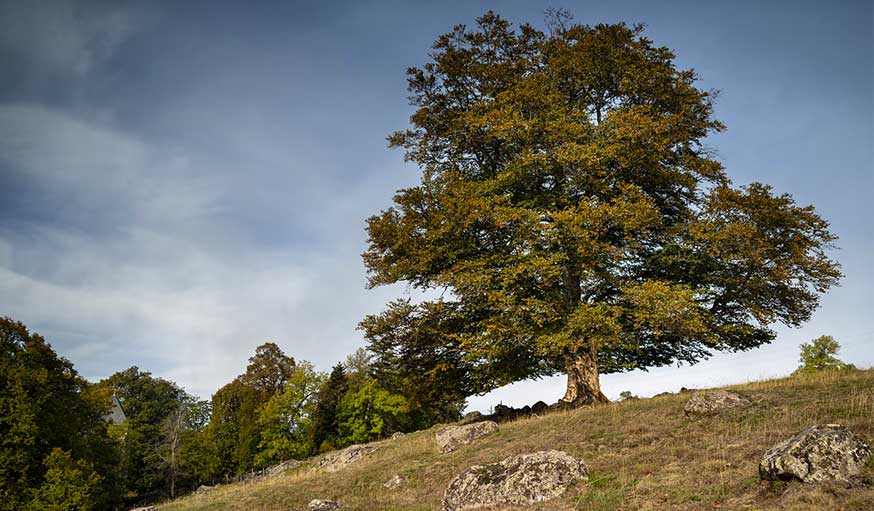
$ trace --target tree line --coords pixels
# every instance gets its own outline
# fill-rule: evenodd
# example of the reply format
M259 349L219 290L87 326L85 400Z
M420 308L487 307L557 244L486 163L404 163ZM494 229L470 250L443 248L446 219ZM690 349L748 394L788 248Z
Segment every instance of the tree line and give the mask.
M422 394L422 385L409 385L403 369L360 348L327 374L284 353L277 344L269 342L258 346L244 373L219 389L209 401L197 398L175 383L133 366L92 384L81 377L71 362L59 356L42 336L29 331L25 325L7 317L0 320L0 510L66 510L119 509L130 505L153 502L192 491L201 485L223 482L292 459L303 459L318 453L458 419L464 405L464 397L435 387ZM112 420L112 408L118 404L125 418Z

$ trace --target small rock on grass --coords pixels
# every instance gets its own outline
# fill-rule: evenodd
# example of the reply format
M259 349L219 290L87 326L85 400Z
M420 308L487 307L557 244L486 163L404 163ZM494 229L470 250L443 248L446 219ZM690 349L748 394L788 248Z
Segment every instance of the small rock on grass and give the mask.
M437 443L442 453L448 453L457 449L463 445L468 444L481 437L497 431L498 427L497 423L490 421L485 421L464 425L453 425L445 427L437 431L435 435Z
M724 410L728 409L748 406L752 404L750 400L738 393L729 391L720 390L693 396L684 406L684 412L687 417L715 415Z
M310 501L308 506L310 511L334 511L342 508L339 502L327 500L314 499Z
M406 483L406 479L399 475L395 475L387 481L383 486L388 489L393 489L398 487Z

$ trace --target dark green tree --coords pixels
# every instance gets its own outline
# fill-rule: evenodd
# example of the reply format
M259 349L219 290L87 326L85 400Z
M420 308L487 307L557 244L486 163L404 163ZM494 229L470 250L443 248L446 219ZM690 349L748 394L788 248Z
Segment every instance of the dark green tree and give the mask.
M258 450L258 445L261 441L260 429L257 423L258 411L265 401L262 393L253 387L245 384L238 378L218 390L212 397L212 415L209 427L209 432L219 456L219 473L223 475L238 475L254 468L254 460Z
M339 363L333 367L327 381L318 392L317 403L312 416L312 432L311 453L315 454L321 450L326 450L336 445L336 441L339 434L339 425L337 417L337 412L340 402L349 389L347 378L343 364Z
M129 502L151 502L169 495L170 489L165 462L162 458L163 444L166 437L166 425L169 417L178 411L180 406L189 396L174 383L151 375L135 366L114 374L96 384L93 392L103 397L107 407L110 395L115 395L121 403L126 417L121 438L123 458L120 472L123 476Z
M212 414L208 434L213 440L217 450L221 455L219 461L219 472L223 475L237 475L254 469L262 440L263 425L258 422L260 410L272 398L281 393L295 373L296 364L293 358L287 355L274 343L267 342L257 347L255 355L251 357L245 373L217 391L212 400Z
M820 296L840 278L839 266L825 255L834 237L811 206L802 206L758 182L735 189L703 140L724 127L713 115L714 93L697 89L695 72L676 68L673 53L644 37L642 27L619 24L590 26L571 24L565 16L554 17L546 34L526 24L516 29L491 11L478 19L475 27L460 25L437 39L427 64L407 71L413 113L410 128L388 138L422 169L421 184L396 192L393 206L368 220L369 247L364 255L371 286L405 282L417 289L442 291L443 301L458 317L442 335L446 345L463 353L471 392L483 392L509 382L563 372L568 376L564 402L575 405L604 402L598 374L701 360L720 350L748 350L774 339L773 323L796 326L809 318Z
M458 420L464 407L466 397L477 390L477 383L469 380L474 365L467 361L459 339L445 333L463 331L465 318L456 309L455 304L446 302L426 303L419 306L411 304L409 300L399 300L390 303L384 314L367 317L359 326L370 343L369 348L375 355L370 372L385 390L405 397L410 409L410 427L416 430L429 428L433 424Z
M41 335L31 332L21 323L5 317L0 319L0 510L26 509L33 498L43 499L55 484L73 485L72 474L59 467L67 460L66 467L87 466L103 476L99 481L88 476L88 486L80 488L96 506L108 505L118 496L118 483L114 470L118 462L118 453L108 435L102 409L84 395L89 386L77 373L69 361L59 356Z

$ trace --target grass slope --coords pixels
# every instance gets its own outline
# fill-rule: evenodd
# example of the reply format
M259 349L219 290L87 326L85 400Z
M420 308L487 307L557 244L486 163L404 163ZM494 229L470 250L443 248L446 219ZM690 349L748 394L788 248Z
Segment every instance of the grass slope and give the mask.
M760 455L775 443L815 423L843 423L871 444L874 439L874 369L806 375L725 387L745 393L755 402L752 407L711 418L690 420L683 416L683 406L692 393L677 394L552 414L503 424L498 432L449 454L440 454L434 441L434 429L413 433L399 440L382 442L383 447L368 458L335 473L311 472L307 465L272 479L218 487L204 495L190 496L160 506L160 511L217 510L304 510L312 498L339 500L347 510L439 510L444 490L451 478L471 465L495 462L513 454L556 448L587 461L591 479L577 484L559 498L526 510L654 510L676 509L873 510L874 502L874 462L866 466L867 485L849 486L836 484L814 486L760 481L756 470ZM387 491L382 484L397 473L409 479L405 486Z

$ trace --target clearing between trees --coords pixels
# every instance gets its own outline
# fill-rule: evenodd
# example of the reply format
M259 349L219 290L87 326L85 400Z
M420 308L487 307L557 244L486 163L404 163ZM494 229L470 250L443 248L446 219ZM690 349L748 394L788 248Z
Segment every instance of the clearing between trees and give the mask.
M547 450L560 450L588 465L588 479L576 483L560 496L547 502L517 508L534 510L761 509L802 510L817 509L874 510L874 462L869 461L856 482L813 484L761 481L757 468L763 453L781 441L814 424L840 423L871 445L874 436L874 369L805 373L785 378L724 387L741 393L752 402L747 406L727 409L718 414L691 419L684 414L684 406L697 391L558 412L502 423L498 429L448 453L441 453L434 435L441 426L372 444L380 448L338 470L315 469L321 458L309 461L278 476L222 486L158 506L160 511L229 510L305 510L312 499L336 500L347 510L438 510L450 481L471 466L497 462L510 456Z

